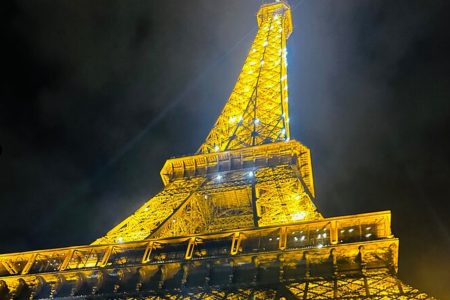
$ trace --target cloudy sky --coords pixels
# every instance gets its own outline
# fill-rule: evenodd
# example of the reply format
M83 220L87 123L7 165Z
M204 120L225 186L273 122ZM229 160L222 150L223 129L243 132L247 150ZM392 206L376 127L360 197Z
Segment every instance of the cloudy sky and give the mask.
M158 172L166 158L195 152L219 114L233 86L256 30L255 14L261 2L254 0L129 1L103 0L92 1L46 0L34 1L23 0L0 3L2 50L0 90L0 201L0 253L90 243L132 212L162 187ZM314 0L291 1L295 29L288 43L291 135L312 149L318 207L325 216L332 216L392 209L394 234L400 238L400 275L406 282L443 299L450 294L450 233L449 209L450 191L450 22L448 1Z

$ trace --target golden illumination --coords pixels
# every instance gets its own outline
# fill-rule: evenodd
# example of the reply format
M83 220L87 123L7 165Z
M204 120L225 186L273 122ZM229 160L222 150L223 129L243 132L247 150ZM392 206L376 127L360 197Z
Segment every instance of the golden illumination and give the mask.
M222 112L198 152L206 153L236 149L290 139L290 134L288 118L288 105L286 41L292 31L292 24L289 6L282 2L273 4L263 5L257 15L259 29L252 44L235 86Z
M197 154L167 160L160 172L164 189L146 202L134 213L90 245L0 255L0 299L25 299L67 297L122 299L260 299L432 299L425 294L398 280L398 239L391 234L391 215L388 211L330 218L325 218L317 211L310 149L297 141L291 140L289 126L286 40L292 32L291 8L283 1L262 5L257 15L258 30L236 84L223 110Z

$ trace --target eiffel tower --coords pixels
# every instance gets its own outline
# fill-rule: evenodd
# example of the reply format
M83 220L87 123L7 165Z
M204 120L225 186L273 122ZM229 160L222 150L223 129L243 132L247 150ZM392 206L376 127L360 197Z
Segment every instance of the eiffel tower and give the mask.
M286 42L292 31L291 11L287 3L280 1L262 5L257 14L258 30L236 84L221 114L196 154L167 160L161 171L164 188L134 213L90 245L0 255L0 299L78 298L101 299L432 299L425 294L400 281L397 276L399 240L392 235L389 211L325 218L316 209L310 150L298 141L290 139L286 50Z

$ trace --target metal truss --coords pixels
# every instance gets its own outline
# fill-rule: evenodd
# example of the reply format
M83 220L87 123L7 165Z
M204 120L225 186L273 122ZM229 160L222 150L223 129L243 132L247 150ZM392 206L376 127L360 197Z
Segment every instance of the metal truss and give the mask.
M142 293L138 296L120 297L114 299L165 299L214 300L239 300L243 299L256 300L274 299L279 300L308 299L371 299L375 300L390 299L400 299L404 300L419 299L435 299L421 292L398 280L397 276L384 272L378 272L367 276L358 276L348 277L342 276L338 278L310 280L286 284L263 286L254 286L230 289L212 288L185 290L178 290L174 292L166 292L163 294Z
M281 165L273 168L265 168L257 172L257 176L262 178L261 182L257 182L255 186L256 192L256 202L257 214L259 218L258 224L263 226L267 225L282 224L305 219L309 220L321 218L306 188L302 185L302 181L297 176L295 169L290 166L285 166ZM270 178L268 181L266 178Z
M382 212L332 218L293 224L211 234L159 239L148 239L144 241L109 245L92 245L9 254L0 255L0 299L51 298L75 297L129 299L431 299L428 296L404 284L397 279L398 251L398 240L392 237L390 230L390 212Z
M288 96L286 48L286 41L292 31L292 24L289 5L281 2L262 6L257 15L259 29L253 42L234 88L223 110L203 145L199 148L198 153L206 153L222 151L264 144L279 141L290 140L288 106Z
M191 179L174 181L167 185L164 190L148 201L142 206L132 215L116 226L103 237L97 240L92 244L99 244L118 243L130 241L142 240L146 238L171 215L179 207L190 200L194 193L206 179L198 177Z
M151 237L158 238L210 232L216 232L233 229L284 224L301 220L313 220L322 218L313 201L314 190L310 154L309 149L295 140L280 142L217 153L201 154L168 160L160 173L165 185L164 190L142 206L132 215L115 227L103 237L97 240L92 244L105 244L138 241Z
M433 299L433 298L419 291L400 281L394 274L382 270L378 270L373 272L367 272L363 275L349 276L336 276L330 279L325 278L289 284L285 287L292 293L294 299L405 299Z
M398 264L398 240L391 234L390 211L324 219L316 209L310 150L296 140L290 140L288 107L286 41L292 31L290 9L286 2L278 2L262 5L257 15L259 29L235 86L223 111L203 144L195 155L167 160L161 171L164 189L145 203L134 213L90 245L0 255L0 299L68 298L91 299L383 299L433 299L403 283L397 278Z

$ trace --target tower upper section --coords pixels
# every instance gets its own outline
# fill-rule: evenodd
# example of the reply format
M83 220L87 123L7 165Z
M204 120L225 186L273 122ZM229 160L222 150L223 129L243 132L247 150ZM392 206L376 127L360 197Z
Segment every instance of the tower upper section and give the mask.
M199 149L198 153L208 153L229 150L281 141L290 140L288 104L287 60L286 41L292 31L292 24L290 8L284 1L263 5L257 13L257 21L259 29L250 49L235 86L223 110L206 139Z
M118 243L141 240L151 237L163 237L210 232L222 232L239 228L262 227L323 218L314 204L314 188L310 152L309 148L294 140L290 140L289 128L286 41L292 30L290 7L282 1L263 5L256 15L259 28L236 84L220 116L196 155L168 160L161 171L164 189L93 244Z

